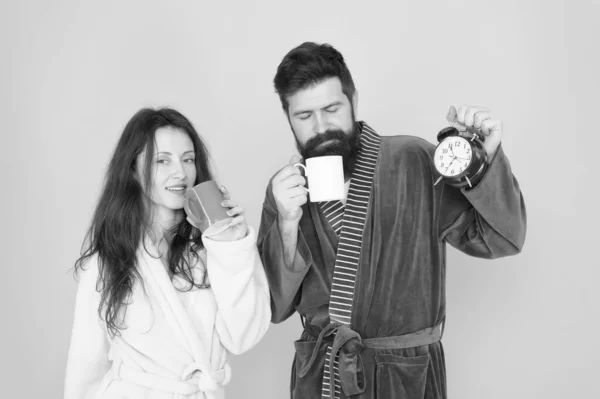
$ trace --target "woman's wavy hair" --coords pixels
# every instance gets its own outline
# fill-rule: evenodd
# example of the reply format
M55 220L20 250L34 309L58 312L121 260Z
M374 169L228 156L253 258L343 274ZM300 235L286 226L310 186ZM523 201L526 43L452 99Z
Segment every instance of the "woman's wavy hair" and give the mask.
M163 127L173 127L187 133L193 143L195 152L196 184L212 179L207 148L189 120L176 110L168 108L154 109L142 108L127 123L111 158L105 178L103 188L88 231L82 247L81 255L75 263L75 274L84 267L87 260L97 254L99 273L96 290L102 295L98 311L101 318L106 322L107 328L112 337L117 335L121 329L126 328L123 323L127 302L130 297L136 279L141 280L137 267L136 255L145 235L149 232L150 211L144 204L144 187L152 187L152 176L150 172L154 156L145 156L145 167L141 174L146 184L140 184L135 171L137 157L145 151L149 154L155 154L155 131ZM184 219L169 232L170 244L168 259L169 275L179 276L189 283L189 289L205 287L204 282L199 285L193 278L192 268L199 259L197 253L203 246L200 233Z

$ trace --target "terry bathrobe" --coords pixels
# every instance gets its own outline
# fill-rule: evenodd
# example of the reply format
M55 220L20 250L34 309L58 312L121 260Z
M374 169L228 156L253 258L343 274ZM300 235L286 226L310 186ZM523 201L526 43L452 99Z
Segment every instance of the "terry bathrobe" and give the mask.
M297 311L305 329L295 346L296 351L291 374L291 397L295 399L337 397L395 399L447 398L444 356L441 340L445 312L446 243L472 256L488 259L517 254L524 243L526 224L525 207L519 186L500 146L483 179L472 190L457 189L442 183L434 184L438 176L432 161L435 145L413 136L380 136L364 122L360 122L360 144L356 168L351 179L339 235L335 231L340 225L334 216L327 216L331 204L305 203L299 225L297 251L291 265L286 266L271 183L267 189L259 232L258 245L270 285L272 304L272 322L280 323Z
M120 336L111 339L98 314L100 295L96 290L98 272L97 259L91 258L85 271L81 272L75 307L74 322L66 372L65 399L103 398L154 399L212 399L225 397L223 387L231 379L231 371L226 359L228 352L238 354L250 349L265 335L270 322L269 290L263 267L255 245L256 233L250 228L246 238L231 242L218 242L203 237L205 249L200 252L201 262L193 269L198 281L203 281L203 263L207 268L211 288L179 292L175 287L186 288L190 285L177 276L171 281L162 262L152 257L141 247L138 253L138 268L145 285L136 282L127 306L125 321L126 329L120 330Z

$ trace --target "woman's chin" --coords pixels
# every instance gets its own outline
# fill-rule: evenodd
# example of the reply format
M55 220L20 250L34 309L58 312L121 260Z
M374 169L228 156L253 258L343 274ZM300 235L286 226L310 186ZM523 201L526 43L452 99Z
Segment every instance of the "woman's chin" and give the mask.
M168 208L174 211L180 211L184 209L184 200L182 199L180 200L176 199L168 202Z

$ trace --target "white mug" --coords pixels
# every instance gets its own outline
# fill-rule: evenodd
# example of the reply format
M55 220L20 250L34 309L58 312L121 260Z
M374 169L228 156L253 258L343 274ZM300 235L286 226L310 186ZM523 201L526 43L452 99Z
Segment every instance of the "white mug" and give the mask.
M345 186L343 164L342 156L336 155L324 156L310 158L306 159L306 166L300 163L293 165L304 168L308 184L308 189L310 202L317 202L337 200L342 200L345 196Z

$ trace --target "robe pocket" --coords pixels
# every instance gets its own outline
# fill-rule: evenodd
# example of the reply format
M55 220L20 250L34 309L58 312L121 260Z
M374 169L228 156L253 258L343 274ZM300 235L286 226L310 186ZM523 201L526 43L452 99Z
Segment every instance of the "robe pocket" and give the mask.
M314 362L306 375L300 378L300 373L308 363L312 355L316 342L314 341L296 341L294 344L296 350L292 372L290 388L292 399L306 399L321 398L322 388L322 380L327 348L327 344L323 342Z
M423 399L425 394L427 371L429 365L430 359L429 355L425 355L410 357L406 357L389 354L377 354L375 357L377 369L376 370L376 398L381 399L399 398L408 399Z

